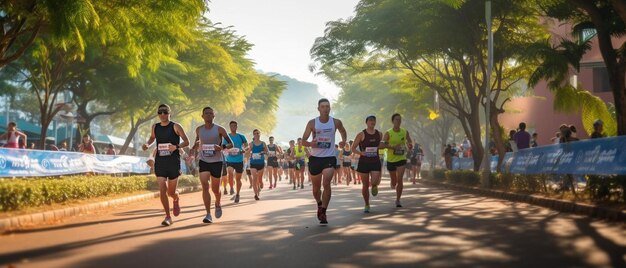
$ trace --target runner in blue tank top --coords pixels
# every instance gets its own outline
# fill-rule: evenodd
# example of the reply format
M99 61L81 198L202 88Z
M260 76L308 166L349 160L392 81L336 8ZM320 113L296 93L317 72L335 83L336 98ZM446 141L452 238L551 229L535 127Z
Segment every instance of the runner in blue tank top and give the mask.
M249 149L251 153L250 160L250 168L252 176L252 183L253 189L255 196L254 195L255 200L259 200L260 190L262 187L260 184L262 180L263 176L263 172L265 165L265 155L267 155L268 151L267 145L262 141L260 139L260 131L256 128L253 132L253 141Z

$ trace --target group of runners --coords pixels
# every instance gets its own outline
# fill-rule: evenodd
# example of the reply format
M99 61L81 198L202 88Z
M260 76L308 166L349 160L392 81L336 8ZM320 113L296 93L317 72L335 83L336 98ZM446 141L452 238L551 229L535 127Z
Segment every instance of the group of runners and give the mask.
M348 186L351 182L361 185L364 204L363 213L370 213L370 188L373 196L378 194L385 150L391 188L396 192L395 207L402 207L401 200L403 189L403 179L407 163L417 165L412 158L421 159L421 155L408 152L422 152L413 148L413 142L409 134L401 125L402 119L400 113L392 116L393 128L383 132L376 129L376 117L372 115L365 117L365 128L356 135L353 141L348 141L346 131L341 120L330 116L331 107L328 99L319 99L318 106L319 116L309 121L301 138L289 141L289 147L285 150L275 143L272 136L267 144L260 139L262 133L257 129L253 130L253 138L250 143L243 134L237 132L238 124L235 120L229 123L229 131L214 122L216 111L210 107L206 107L201 111L205 123L195 128L195 140L190 141L181 125L170 120L171 108L167 105L161 104L157 111L160 122L153 125L150 137L142 147L146 151L156 140L156 148L154 152L154 171L160 187L160 198L166 215L161 225L170 226L173 222L171 217L180 215L180 196L177 190L177 179L181 174L180 149L190 146L190 154L197 154L203 201L206 212L203 223L213 223L212 215L219 219L222 215L221 196L220 185L224 190L224 195L229 194L225 186L230 185L230 194L235 203L239 202L244 170L247 175L256 201L260 200L260 194L263 187L263 176L266 169L270 189L276 188L283 175L293 186L293 190L304 189L305 176L312 187L313 196L317 205L317 217L321 225L328 223L327 211L331 198L331 184L341 184L343 179ZM209 191L214 192L214 214L211 213L211 195ZM341 140L337 142L335 138L338 131ZM170 212L170 198L173 199L173 207Z

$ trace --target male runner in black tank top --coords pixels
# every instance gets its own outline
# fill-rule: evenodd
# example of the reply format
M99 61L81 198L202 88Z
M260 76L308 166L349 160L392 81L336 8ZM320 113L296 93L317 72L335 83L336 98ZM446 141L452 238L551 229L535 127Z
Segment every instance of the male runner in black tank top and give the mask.
M180 215L179 195L177 191L177 180L181 173L179 149L189 146L189 141L181 125L177 123L170 121L171 108L165 104L161 104L158 108L158 116L161 122L153 125L150 138L141 148L145 151L149 148L156 139L157 143L157 150L154 167L160 190L160 199L166 214L165 218L161 225L168 226L172 224L169 207L169 201L168 196L173 197L173 212L174 216ZM183 142L179 143L182 137Z
M369 194L369 186L371 181L372 189L372 195L376 196L378 192L378 185L380 184L382 168L378 151L379 149L385 146L382 142L383 134L375 129L376 121L376 116L371 115L366 118L367 128L357 134L351 149L353 154L360 155L360 159L357 167L357 171L362 180L362 194L365 204L364 213L370 213Z

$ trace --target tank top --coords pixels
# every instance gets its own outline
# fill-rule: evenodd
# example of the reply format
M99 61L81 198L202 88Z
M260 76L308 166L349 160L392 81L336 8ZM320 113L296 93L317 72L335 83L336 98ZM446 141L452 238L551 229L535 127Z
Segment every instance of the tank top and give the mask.
M397 145L402 145L402 148L397 150L391 148L387 149L387 162L395 163L401 161L406 160L406 144L407 140L406 139L407 133L404 128L400 128L400 132L395 132L392 128L387 131L389 138L389 146L394 147Z
M343 158L343 162L346 163L350 163L351 161L350 157L351 153L351 151L345 151L345 148L343 152L344 153L342 153L344 157Z
M215 151L215 145L221 145L221 139L219 134L219 130L220 126L216 124L212 124L214 125L209 129L204 126L199 127L199 131L200 147L199 160L208 163L214 163L223 161L223 157L222 153Z
M264 154L262 154L264 150L264 144L266 144L262 141L260 145L256 145L253 141L252 144L252 153L250 159L250 164L253 165L263 165L265 162L265 158Z
M363 140L359 143L359 147L361 151L366 155L360 158L360 161L364 163L376 163L380 161L380 158L378 146L379 146L381 141L380 132L376 129L374 134L369 134L364 128L363 132L364 136L363 135Z
M15 131L12 131L8 133L7 144L6 143L5 147L10 148L15 148L15 149L19 148L19 142L18 140L19 138Z
M155 124L154 130L157 144L157 154L154 161L159 160L173 159L180 160L180 155L178 150L175 150L172 152L169 151L169 145L178 145L180 142L180 137L176 133L174 129L175 122L171 121L167 126L163 126L159 123Z
M295 149L295 156L297 160L301 160L304 159L305 155L305 147L303 146L297 146L296 144Z
M277 148L276 144L269 144L271 145L267 145L268 149L268 160L277 160Z
M335 134L336 130L334 121L333 117L329 117L328 122L324 123L321 122L317 116L314 120L315 121L313 138L316 139L317 148L311 148L311 156L318 157L335 157Z

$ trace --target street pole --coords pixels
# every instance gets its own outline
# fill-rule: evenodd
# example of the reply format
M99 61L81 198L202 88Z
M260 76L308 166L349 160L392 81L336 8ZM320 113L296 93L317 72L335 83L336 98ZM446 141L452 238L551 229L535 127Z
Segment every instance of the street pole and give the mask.
M493 65L493 36L492 29L491 6L491 1L486 1L485 6L485 15L488 37L488 64L487 73L485 79L485 122L486 120L485 129L485 146L483 164L483 182L482 184L483 188L490 188L491 157L490 152L490 117L491 95L491 77Z

